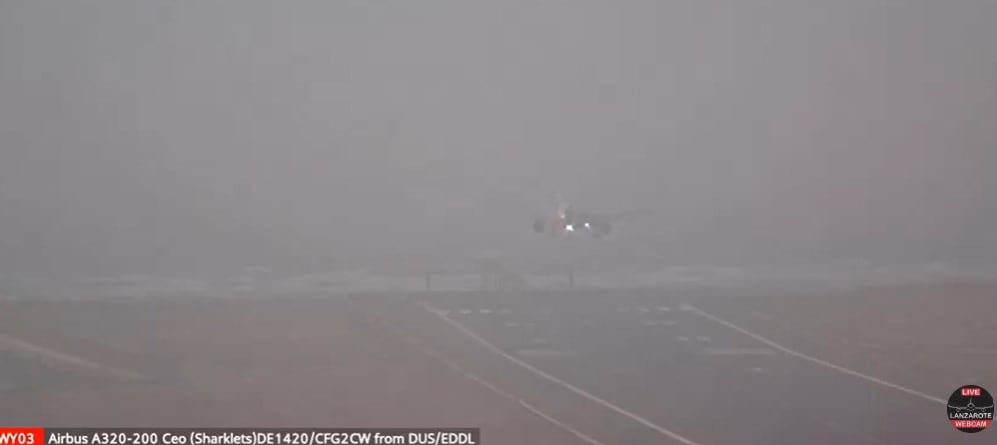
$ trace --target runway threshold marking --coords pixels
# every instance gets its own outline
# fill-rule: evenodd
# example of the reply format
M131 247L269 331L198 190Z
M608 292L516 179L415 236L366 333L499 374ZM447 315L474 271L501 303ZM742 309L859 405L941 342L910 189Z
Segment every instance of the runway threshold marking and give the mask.
M708 348L703 351L705 355L728 356L741 356L764 355L769 355L776 354L777 350L766 348Z
M945 400L919 391L847 368L791 349L721 318L706 312L692 305L686 305L682 308L701 316L709 320L739 332L782 352L801 359L856 377L933 402L947 404Z
M106 375L115 378L125 380L138 380L142 377L137 373L101 364L94 361L44 347L6 334L0 333L0 347L6 347L18 350L47 359Z
M472 372L466 370L433 349L408 335L401 332L395 327L380 319L372 317L372 321L400 339L422 353L439 361L452 370L473 381L483 386L494 393L516 403L539 417L568 432L585 442L594 445L606 445L583 433L569 425L553 417L513 394L500 388L492 383ZM447 317L445 312L434 310L435 314L442 317Z
M517 354L523 356L575 356L579 355L577 352L573 351L554 349L523 348L516 351Z
M605 400L533 366L528 363L509 354L450 317L443 315L424 302L420 302L421 306L488 350L537 375L570 391L634 421L671 439L687 445L700 445L700 444L676 433L647 419Z

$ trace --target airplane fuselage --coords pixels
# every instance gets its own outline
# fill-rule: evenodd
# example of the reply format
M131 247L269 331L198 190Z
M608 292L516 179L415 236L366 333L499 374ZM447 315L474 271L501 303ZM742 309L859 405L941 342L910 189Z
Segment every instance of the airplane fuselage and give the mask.
M538 218L534 223L534 230L538 233L545 233L552 236L564 235L568 235L577 233L588 232L594 237L600 237L608 235L611 229L611 225L609 221L592 214L577 212L570 208L559 209L559 210L546 221Z

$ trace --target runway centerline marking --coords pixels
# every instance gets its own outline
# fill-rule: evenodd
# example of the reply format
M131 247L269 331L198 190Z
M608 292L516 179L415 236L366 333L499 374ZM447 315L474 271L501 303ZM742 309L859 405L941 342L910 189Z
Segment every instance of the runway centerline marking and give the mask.
M654 423L647 419L603 399L544 371L533 366L528 363L509 354L455 320L440 314L424 302L420 302L421 306L488 350L537 375L574 393L628 418L671 439L687 445L701 445L696 442Z
M5 347L38 356L44 359L52 360L109 376L119 379L126 380L140 380L142 376L134 372L120 369L98 363L94 361L55 350L20 339L6 334L0 333L0 348Z
M371 321L379 325L384 329L422 353L439 361L452 370L481 385L498 395L514 402L541 418L560 428L565 430L587 443L594 445L606 445L567 424L549 415L513 394L500 388L472 372L464 369L438 352L407 335L405 335L396 328L379 318L371 317ZM442 312L433 312L441 317L447 317Z
M947 403L946 401L919 391L853 370L791 349L776 342L702 310L692 305L688 305L683 309L697 314L709 320L739 332L782 352L801 359L856 377L930 401L943 404Z

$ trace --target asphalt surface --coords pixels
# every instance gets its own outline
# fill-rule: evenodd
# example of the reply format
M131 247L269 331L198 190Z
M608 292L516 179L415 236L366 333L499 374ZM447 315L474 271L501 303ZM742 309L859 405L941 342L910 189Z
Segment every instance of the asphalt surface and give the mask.
M941 287L922 290L881 290L834 296L732 296L667 292L605 292L516 296L484 295L429 296L414 304L424 307L427 320L414 321L414 307L395 314L417 336L424 336L447 356L555 417L574 426L601 443L808 444L897 444L980 443L993 441L991 429L975 435L958 432L946 421L945 402L953 390L968 383L997 388L997 326L992 318L995 295L991 290Z
M605 291L519 294L493 292L397 296L371 295L348 298L285 298L213 301L185 300L151 303L0 303L0 423L94 426L481 426L485 443L616 444L993 444L995 429L967 435L950 427L944 405L952 390L969 383L997 391L997 322L993 320L994 288L976 286L941 286L904 289L881 289L835 295L762 295L675 291Z

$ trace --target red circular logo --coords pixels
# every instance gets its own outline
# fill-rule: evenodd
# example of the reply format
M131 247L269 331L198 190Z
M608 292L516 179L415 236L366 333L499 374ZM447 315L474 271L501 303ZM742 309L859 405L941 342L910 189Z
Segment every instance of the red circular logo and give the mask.
M950 396L947 406L948 417L951 424L960 431L968 433L974 433L982 431L992 424L995 410L993 397L984 388L974 385L967 385L958 389Z

